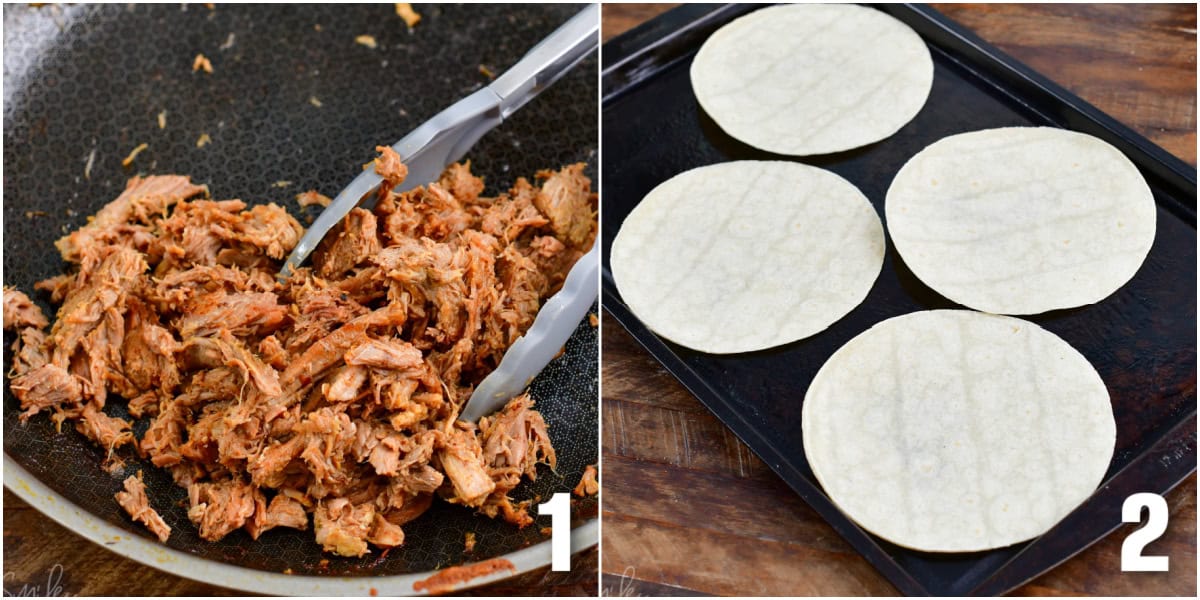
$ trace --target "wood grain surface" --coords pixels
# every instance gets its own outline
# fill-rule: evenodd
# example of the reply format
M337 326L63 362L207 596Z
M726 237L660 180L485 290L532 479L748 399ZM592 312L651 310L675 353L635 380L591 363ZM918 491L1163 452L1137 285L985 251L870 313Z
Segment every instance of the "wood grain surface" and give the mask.
M602 537L602 593L609 595L888 595L897 591L647 353L610 317L602 324L602 447L605 488ZM1196 165L1196 5L953 5L934 6L987 40L1051 78L1191 164ZM1021 595L1196 595L1196 479L1194 474L1166 497L1171 511L1167 533L1147 547L1146 553L1171 556L1170 573L1121 573L1120 544L1134 526L1125 527L1014 593ZM676 5L605 4L602 36L607 40Z

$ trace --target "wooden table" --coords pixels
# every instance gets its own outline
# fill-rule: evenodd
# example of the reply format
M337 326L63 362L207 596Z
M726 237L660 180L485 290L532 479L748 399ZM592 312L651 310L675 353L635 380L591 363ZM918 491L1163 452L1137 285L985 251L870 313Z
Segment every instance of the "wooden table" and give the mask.
M636 595L893 595L897 591L628 335L612 318L606 318L603 325L602 385L603 501L602 584L605 594ZM1196 6L1060 5L935 5L939 10L1193 165L1196 161ZM1133 527L1125 527L1015 593L1026 595L1194 595L1196 591L1196 480L1194 474L1166 497L1171 510L1167 534L1147 547L1147 553L1171 556L1170 573L1120 573L1120 542ZM605 5L603 36L607 40L674 5Z

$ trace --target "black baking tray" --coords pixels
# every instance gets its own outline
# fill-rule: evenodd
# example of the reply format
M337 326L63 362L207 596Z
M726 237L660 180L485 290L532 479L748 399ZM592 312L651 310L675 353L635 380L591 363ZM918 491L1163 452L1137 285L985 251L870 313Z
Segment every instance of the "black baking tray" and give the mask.
M604 45L602 51L603 298L604 307L662 364L903 593L911 595L993 595L1008 592L1073 556L1121 525L1121 502L1132 492L1166 493L1196 469L1196 170L1072 94L998 50L928 6L884 5L876 7L910 26L928 43L936 69L931 94L922 111L894 136L864 148L816 157L790 158L757 150L726 136L695 102L688 73L693 55L711 32L760 5L692 5L678 8ZM711 355L690 350L654 335L627 309L615 285L606 256L625 217L654 185L693 167L734 160L791 160L829 169L858 186L882 216L885 191L902 164L932 142L952 134L993 127L1034 125L1066 128L1100 137L1124 152L1147 178L1158 207L1157 236L1148 258L1133 280L1098 305L1048 313L1030 318L1072 344L1095 365L1111 393L1118 430L1116 449L1110 468L1097 492L1051 531L1029 542L986 552L954 554L925 553L898 547L867 533L842 514L821 490L808 466L799 432L803 397L815 372L836 349L877 322L913 311L957 306L918 281L889 244L881 274L864 302L822 334L774 349L734 355ZM1193 568L1176 557L1172 568Z

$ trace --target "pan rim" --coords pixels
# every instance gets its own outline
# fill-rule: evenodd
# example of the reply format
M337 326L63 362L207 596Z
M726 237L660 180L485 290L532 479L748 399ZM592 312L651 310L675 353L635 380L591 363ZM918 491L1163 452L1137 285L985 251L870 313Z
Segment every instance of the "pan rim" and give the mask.
M437 574L437 570L400 575L373 576L369 575L337 576L291 575L253 569L200 557L161 544L104 521L59 494L29 472L5 451L3 463L3 485L37 510L78 535L117 554L153 568L192 580L207 583L219 582L221 586L241 591L272 595L312 596L317 595L372 595L372 590L381 595L427 595L414 589L413 584ZM551 564L551 539L496 557L510 561L516 570L498 572L459 583L440 593L459 591L507 579ZM593 517L570 531L570 549L572 554L599 544L599 518Z

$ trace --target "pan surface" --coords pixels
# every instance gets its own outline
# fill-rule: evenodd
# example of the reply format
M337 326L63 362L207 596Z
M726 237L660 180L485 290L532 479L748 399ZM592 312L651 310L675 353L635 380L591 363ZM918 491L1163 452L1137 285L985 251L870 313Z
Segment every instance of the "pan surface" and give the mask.
M33 292L33 283L65 270L52 242L117 196L131 174L180 173L208 185L214 198L241 198L251 205L275 201L306 224L320 208L301 209L291 198L311 188L333 197L374 155L375 144L391 144L449 104L486 84L578 10L579 5L415 5L423 20L410 30L388 4L374 5L217 5L97 5L4 7L4 283L28 292L50 316L56 312L45 294ZM19 424L19 406L4 381L4 444L6 463L18 465L37 486L81 509L103 531L121 530L150 541L153 536L126 516L113 499L124 477L142 468L152 502L174 531L166 545L181 554L267 573L345 577L413 574L513 553L547 541L548 516L523 530L441 502L406 527L406 544L383 555L377 550L357 560L323 554L310 531L271 530L254 542L240 529L217 543L202 541L186 516L186 491L173 485L168 475L127 451L125 470L111 475L100 468L103 452L69 427L59 434L43 414ZM520 176L531 177L536 171L584 160L594 181L597 144L597 60L590 58L479 142L467 156L494 195ZM586 465L597 463L597 332L584 319L560 356L532 383L532 394L546 419L559 459L557 473L541 466L538 480L516 488L514 499L542 498L574 488ZM598 504L594 498L573 503L573 526L595 518ZM37 507L43 498L9 476L4 483ZM193 59L201 52L212 61L213 73L193 72ZM128 170L120 161L142 142L148 145ZM466 531L477 533L475 551L463 551ZM543 557L523 560L522 569L549 562L548 549ZM127 418L122 402L112 402L109 414ZM361 34L375 37L374 49L355 41ZM11 359L12 335L5 333L5 363ZM171 571L189 577L188 567L171 566ZM206 133L212 142L199 148L196 141ZM248 590L256 586L223 580ZM147 425L134 424L139 437Z

